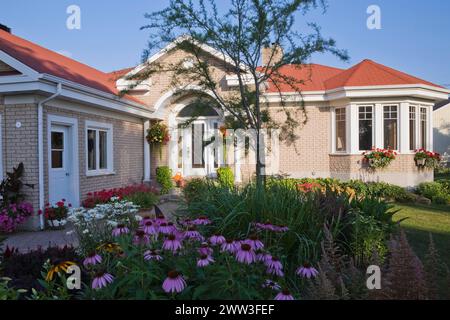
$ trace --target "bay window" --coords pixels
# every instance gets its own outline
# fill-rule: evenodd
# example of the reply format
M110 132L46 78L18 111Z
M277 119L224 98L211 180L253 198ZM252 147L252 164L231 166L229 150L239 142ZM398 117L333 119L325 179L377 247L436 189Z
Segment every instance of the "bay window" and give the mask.
M335 145L335 151L338 152L345 152L346 150L346 109L344 108L336 108L335 111L335 138L336 136Z
M88 175L103 174L113 173L113 162L112 125L86 121L86 147L87 171Z
M387 149L398 150L398 106L394 105L383 106L384 126L384 148Z
M373 106L360 106L359 109L359 150L362 151L371 150L373 143Z

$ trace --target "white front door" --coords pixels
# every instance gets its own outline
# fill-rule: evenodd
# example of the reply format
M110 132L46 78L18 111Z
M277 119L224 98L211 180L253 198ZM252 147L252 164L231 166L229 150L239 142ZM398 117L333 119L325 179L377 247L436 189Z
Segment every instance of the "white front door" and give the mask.
M49 146L49 201L52 205L61 200L64 199L69 203L74 203L75 199L74 194L74 185L73 181L74 171L73 161L72 130L70 126L56 125L51 124L51 128Z
M214 143L208 143L215 134L215 129L219 129L219 121L216 119L208 119L204 120L196 120L189 124L187 128L182 129L179 139L179 163L178 168L182 167L183 176L187 177L192 176L215 176L217 168L219 167L219 157L214 149Z

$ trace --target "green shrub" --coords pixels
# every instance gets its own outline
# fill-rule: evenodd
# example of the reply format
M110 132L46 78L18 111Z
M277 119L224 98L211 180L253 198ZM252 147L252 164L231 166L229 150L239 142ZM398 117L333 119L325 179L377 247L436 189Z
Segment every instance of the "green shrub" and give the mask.
M173 188L172 171L169 167L165 166L161 166L156 169L156 177L157 181L161 186L161 194L166 194Z
M434 203L439 204L450 204L450 193L445 183L435 182L427 182L425 183L421 183L417 188L417 193L429 199Z
M207 185L206 180L201 178L193 178L195 179L188 180L185 185L183 189L183 194L185 198L185 200L189 203L200 198L204 197L208 188Z
M233 188L234 184L234 175L232 169L229 167L222 167L217 170L217 177L220 185L225 187L232 188Z
M124 199L132 202L136 205L143 209L149 209L153 207L156 203L158 199L157 195L152 192L138 192L136 193L135 193L125 197Z

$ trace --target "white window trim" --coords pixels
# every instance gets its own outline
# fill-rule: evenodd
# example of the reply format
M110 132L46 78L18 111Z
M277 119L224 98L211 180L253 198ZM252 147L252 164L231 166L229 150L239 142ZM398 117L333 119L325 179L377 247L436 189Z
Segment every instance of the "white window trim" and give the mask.
M400 129L400 123L401 125L400 118L400 104L396 103L391 103L393 104L387 103L386 104L382 104L381 111L382 109L382 128L381 132L382 136L382 146L383 150L385 148L384 143L384 124L385 120L384 113L384 107L387 106L396 106L397 108L397 148L392 151L399 153L400 143L401 139L400 134L401 134Z
M349 125L349 111L347 107L345 106L341 106L343 107L336 107L332 108L331 115L332 119L331 120L331 154L334 155L346 155L350 153L348 151L349 149L348 143L349 135L348 129ZM346 124L346 150L341 151L337 151L336 148L336 137L337 139L336 131L337 127L336 114L336 110L339 109L344 109L346 113L345 115L346 119L345 118Z
M2 181L4 177L3 170L3 142L2 140L3 136L2 132L3 126L3 118L1 113L0 115L0 181Z
M92 176L111 175L115 174L114 167L114 159L113 136L113 125L109 123L104 123L87 120L85 122L85 148L86 176ZM88 146L87 144L88 130L102 130L107 131L107 169L103 169L89 170L88 165ZM97 155L96 162L98 169L99 163L99 151L95 154ZM96 148L98 148L99 143L99 139L97 137L96 141L97 145Z
M369 150L361 150L359 143L360 141L359 133L360 131L360 123L359 108L362 107L371 107L372 109L372 120L371 118L372 126L372 137L371 148L375 146L376 142L375 141L376 130L375 129L375 110L376 106L373 104L360 104L362 105L357 105L357 114L358 114L357 118L358 118L356 126L357 126L358 137L357 146L358 151L360 152L371 151Z

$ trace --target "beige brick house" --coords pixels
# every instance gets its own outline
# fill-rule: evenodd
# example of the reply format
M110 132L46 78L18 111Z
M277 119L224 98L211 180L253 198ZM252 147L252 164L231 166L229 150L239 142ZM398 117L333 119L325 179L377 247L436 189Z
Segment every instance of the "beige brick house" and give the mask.
M192 103L198 94L206 95L193 85L187 85L182 88L171 88L169 74L155 75L136 86L124 96L118 94L131 84L125 77L143 70L145 65L109 73L102 72L15 36L4 30L0 30L0 173L1 177L22 161L25 166L24 182L34 185L34 189L26 190L28 199L36 209L64 198L78 206L88 192L151 180L158 166L165 165L185 176L214 176L218 167L228 165L232 167L237 181L244 181L252 176L254 166L235 160L242 158L242 150L231 146L227 152L201 145L200 163L195 158L193 150L197 150L196 131L203 138L223 125L224 113L212 107L194 121L187 130L177 130L195 107ZM433 172L418 170L413 160L413 150L419 147L433 149L433 131L432 110L435 103L448 98L449 90L371 61L366 60L347 70L312 64L299 69L287 66L285 72L307 79L302 88L308 121L297 129L299 139L292 144L280 143L278 155L266 155L269 165L266 174L286 174L292 177L325 177L385 181L410 187L433 178ZM374 172L368 170L362 162L362 152L373 147L393 147L400 154L389 168ZM227 59L217 54L213 48L201 46L205 57L214 68L214 75L221 84L221 90L235 91L236 81L230 74ZM171 141L160 150L154 146L150 147L145 138L148 127L159 121L166 123L171 131ZM169 46L151 57L149 62L184 61L189 65L189 57ZM282 119L279 96L269 84L265 93L272 116ZM35 227L44 226L37 215L30 223ZM286 98L293 94L286 89Z

